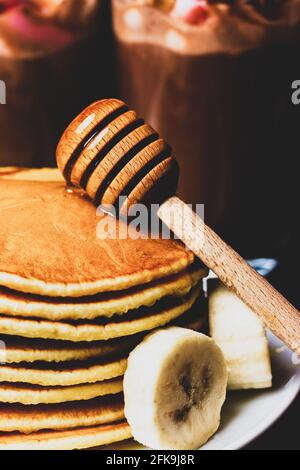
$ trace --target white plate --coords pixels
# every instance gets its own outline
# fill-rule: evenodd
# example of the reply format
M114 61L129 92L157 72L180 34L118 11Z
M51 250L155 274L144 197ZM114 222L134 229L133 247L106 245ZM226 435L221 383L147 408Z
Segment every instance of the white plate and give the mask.
M243 447L253 440L270 427L282 414L289 406L297 395L300 389L300 359L288 349L276 338L270 333L269 338L272 359L273 385L272 389L261 391L230 392L224 406L222 414L221 427L217 433L206 445L201 448L204 450L237 450Z
M282 414L289 406L297 395L300 389L300 359L288 349L276 338L270 333L269 338L272 359L273 385L272 389L256 391L229 392L222 414L221 427L215 435L201 450L238 450L246 445L270 427ZM144 449L133 441L106 447L106 449L123 450L139 450Z

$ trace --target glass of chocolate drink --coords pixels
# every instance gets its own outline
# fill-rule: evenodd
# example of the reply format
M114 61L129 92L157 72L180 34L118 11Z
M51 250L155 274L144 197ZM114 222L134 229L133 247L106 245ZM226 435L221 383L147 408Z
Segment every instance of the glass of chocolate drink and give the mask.
M110 77L108 25L106 15L107 3L100 0L0 0L0 81L6 89L6 104L0 104L0 165L14 165L39 166L55 164L55 148L58 140L65 127L74 116L93 100L103 97L113 92L109 87Z
M292 105L292 82L300 77L300 0L113 0L114 28L118 46L120 96L152 124L172 146L181 168L179 195L188 203L205 203L206 221L246 256L275 255L287 241L295 219L297 195L296 166L297 155L295 147L300 108Z

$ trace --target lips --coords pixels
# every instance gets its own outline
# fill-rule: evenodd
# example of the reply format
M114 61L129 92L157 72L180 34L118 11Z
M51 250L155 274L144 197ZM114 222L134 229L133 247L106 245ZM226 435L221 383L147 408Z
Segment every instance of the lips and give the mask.
M53 47L62 47L71 43L73 39L73 34L63 29L51 24L34 20L27 16L20 6L16 6L18 7L9 9L5 14L5 22L7 27L19 34L25 39L31 42L42 43L46 44L50 42Z
M0 10L1 16L6 28L12 31L11 32L21 36L26 40L41 44L50 42L55 47L61 47L69 44L73 40L73 35L69 32L50 23L42 21L31 17L30 12L30 5L22 0L0 0Z
M187 23L193 25L201 24L206 21L209 16L209 14L206 0L177 0L175 7L172 13L172 16L177 17L181 19Z

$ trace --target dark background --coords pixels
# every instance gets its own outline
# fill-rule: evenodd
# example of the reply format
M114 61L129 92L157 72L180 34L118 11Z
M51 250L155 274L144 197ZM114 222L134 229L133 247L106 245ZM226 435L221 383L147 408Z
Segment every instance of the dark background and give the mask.
M280 177L279 184L273 182L273 191L269 190L268 197L270 208L277 208L275 201L286 201L285 208L286 216L278 226L277 216L281 215L279 210L271 218L269 212L264 213L275 222L266 227L265 238L263 234L262 225L263 219L250 224L255 228L251 232L247 226L242 224L238 218L234 220L232 224L233 232L238 236L238 227L242 227L244 233L249 234L244 243L254 249L256 240L258 246L264 241L262 252L256 250L250 256L279 256L279 267L269 279L295 306L300 307L299 283L299 274L294 271L299 264L299 229L296 224L299 216L298 201L299 197L292 198L291 194L298 193L298 173L295 165L291 165L287 159L288 152L285 146L278 153L281 157L276 161L270 159L270 166L265 168L271 178L276 169ZM300 443L298 425L300 414L300 395L295 402L271 428L245 448L249 450L300 450ZM73 99L68 100L68 94L64 98L69 105L67 117L62 114L66 121L61 123L57 136L60 136L62 130L70 119L86 105L98 97L87 94L83 98L83 91L93 90L93 83L83 84L87 74L80 75L75 67L72 78L73 95L77 94L75 83L78 87L79 104L73 103ZM300 106L296 107L290 104L290 111L293 115L291 121L294 127L289 129L289 137L282 135L282 141L294 148L293 157L298 160L299 144L298 140L300 120ZM105 48L101 53L101 61L94 61L94 65L99 63L102 80L104 72L109 76L109 86L115 90L115 83L111 78L115 75L112 71L114 59L109 48ZM96 49L90 49L90 55L86 57L89 67L91 64L91 57L100 57L99 45L101 41L97 38ZM56 120L60 114L55 100L49 100L51 104L52 113ZM255 191L261 198L262 187L256 180ZM228 238L235 248L239 248L238 240ZM287 82L300 77L296 72ZM57 88L54 95L65 96ZM116 91L105 92L113 97ZM265 245L272 248L270 252L265 250ZM80 70L85 70L83 64L79 63ZM103 4L108 8L109 2L104 0ZM66 104L62 103L61 110L66 109ZM97 76L95 71L94 80L97 86ZM110 28L109 21L105 22L106 27ZM2 106L2 112L10 108ZM244 255L248 257L249 251L245 250ZM1 75L4 71L0 70L0 78L6 78ZM299 71L299 64L295 58L296 65ZM89 81L93 75L89 72ZM49 65L45 72L49 73Z
M245 450L300 450L299 422L300 412L300 397L298 394L298 397L293 404L287 411L273 426L245 448Z

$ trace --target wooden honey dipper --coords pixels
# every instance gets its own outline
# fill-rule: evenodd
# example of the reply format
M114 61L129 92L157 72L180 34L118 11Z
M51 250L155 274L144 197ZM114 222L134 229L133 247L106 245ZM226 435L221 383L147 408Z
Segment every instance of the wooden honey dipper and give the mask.
M255 313L259 315L272 332L281 339L296 353L300 355L300 314L291 304L213 231L205 222L175 195L177 185L178 167L170 147L157 133L122 102L116 99L105 99L92 104L83 111L66 129L58 145L57 152L57 164L68 184L82 188L96 204L113 205L117 203L121 195L125 199L120 212L126 211L129 206L146 198L155 199L155 194L163 195L165 200L158 210L158 216L195 255L218 276L221 281L238 295Z

